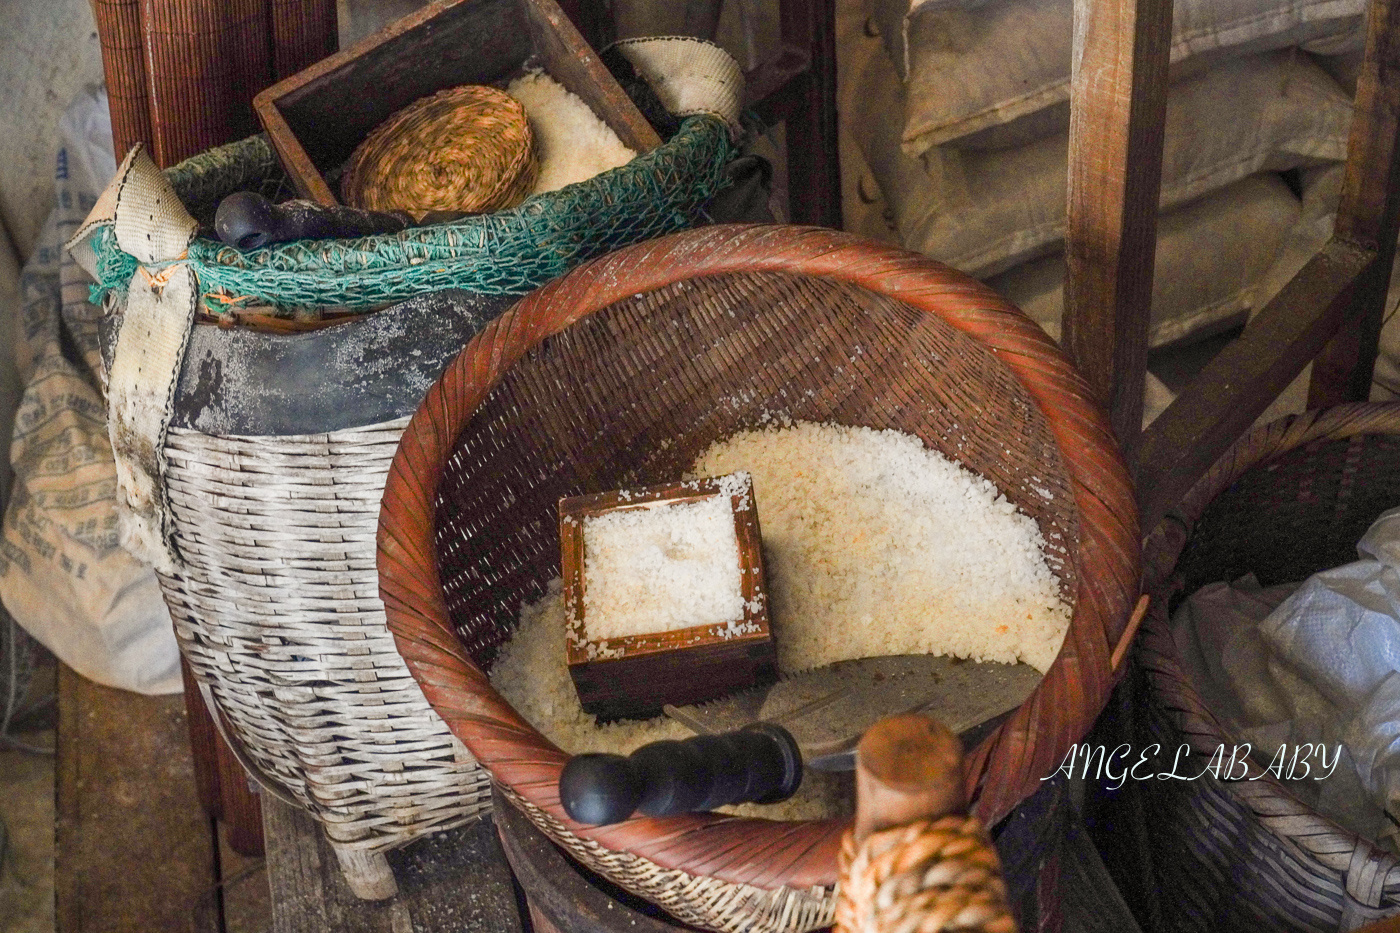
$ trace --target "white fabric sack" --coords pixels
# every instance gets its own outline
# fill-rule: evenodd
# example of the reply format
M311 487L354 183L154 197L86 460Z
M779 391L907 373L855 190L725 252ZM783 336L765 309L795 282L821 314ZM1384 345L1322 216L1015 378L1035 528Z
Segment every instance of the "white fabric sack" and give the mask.
M893 212L904 245L981 278L1053 251L1063 238L1065 229L1068 139L1063 133L1017 149L976 153L936 147L917 160L900 151L896 121L877 117L901 112L903 91L886 58L873 55L862 78L862 98L875 118L854 122L852 130ZM1305 56L1274 52L1231 61L1171 88L1167 105L1161 198L1163 208L1179 206L1260 171L1278 171L1345 159L1352 104L1331 78Z
M1219 192L1163 215L1159 220L1152 294L1149 346L1154 348L1204 338L1242 323L1257 300L1257 286L1299 215L1299 201L1277 175L1263 174L1244 179ZM1060 340L1065 268L1063 252L1016 267L986 282L1040 324L1053 339Z
M1073 0L927 0L922 4L896 0L875 0L877 23L907 81L909 94L902 137L907 151L914 156L934 146L951 143L978 148L997 148L1022 144L1040 136L1067 129L1071 68ZM1295 46L1321 54L1339 54L1363 45L1365 0L1178 0L1173 9L1172 80L1184 79L1231 58Z
M1191 679L1212 712L1232 734L1255 745L1254 758L1267 763L1280 744L1323 743L1331 750L1342 745L1341 762L1326 780L1289 781L1289 788L1346 828L1396 849L1397 828L1385 811L1400 819L1400 509L1391 509L1377 519L1356 546L1361 560L1313 575L1283 600L1292 586L1260 591L1251 579L1206 587L1184 602L1172 619L1173 637Z
M0 600L23 627L79 673L106 685L152 694L179 692L182 688L173 628L153 572L118 545L115 471L97 373L101 367L97 330L102 311L87 301L89 279L60 247L85 217L115 169L106 91L91 89L75 101L61 121L56 177L57 205L22 276L21 328L15 349L24 386L11 449L14 483L4 522L0 566Z

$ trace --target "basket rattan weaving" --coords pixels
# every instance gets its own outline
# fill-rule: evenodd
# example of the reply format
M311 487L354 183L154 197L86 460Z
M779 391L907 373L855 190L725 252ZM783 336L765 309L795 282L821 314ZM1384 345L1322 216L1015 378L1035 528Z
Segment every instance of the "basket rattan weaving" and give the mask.
M1358 404L1287 418L1253 432L1235 444L1146 540L1146 582L1156 595L1139 640L1139 660L1146 673L1146 731L1138 740L1159 743L1170 752L1187 743L1199 762L1235 740L1215 718L1185 674L1169 628L1168 598L1253 572L1264 586L1302 580L1316 572L1356 560L1356 542L1381 511L1400 504L1400 405ZM1162 929L1201 931L1229 930L1340 931L1400 910L1400 859L1317 814L1251 760L1248 780L1221 782L1208 775L1192 781L1131 781L1131 790L1143 794L1156 876L1146 887L1157 892Z
M522 599L537 597L558 570L558 535L551 517L560 496L675 478L711 442L781 411L795 418L904 430L990 479L1040 525L1074 617L1061 654L1031 699L970 755L968 778L980 817L994 823L1036 788L1096 717L1111 687L1110 657L1138 587L1138 532L1128 477L1102 415L1062 353L1034 324L985 287L936 262L830 231L788 227L713 227L638 245L602 258L529 295L475 338L432 388L407 429L387 482L379 536L380 590L400 651L433 705L525 814L584 864L692 924L747 933L812 929L831 923L840 822L792 823L701 814L585 828L566 820L557 798L557 779L566 758L494 692L484 672L512 628Z
M514 206L531 192L539 172L534 139L523 105L502 91L480 85L465 85L440 91L409 105L375 128L351 155L342 183L342 196L350 206L380 211L405 210L419 217L430 210L490 212Z

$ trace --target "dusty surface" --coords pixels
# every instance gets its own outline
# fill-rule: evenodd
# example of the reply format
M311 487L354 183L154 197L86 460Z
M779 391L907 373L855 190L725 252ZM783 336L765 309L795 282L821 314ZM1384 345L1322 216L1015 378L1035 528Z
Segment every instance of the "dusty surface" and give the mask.
M0 929L8 933L49 933L54 930L54 897L53 874L54 844L54 757L13 749L0 750L0 832L4 837L0 853ZM20 731L16 736L30 745L52 748L55 739L54 729L39 731Z
M214 835L197 799L182 695L150 697L100 686L63 667L59 676L59 752L57 762L56 878L58 926L67 933L104 933L120 931L189 931L197 902L215 885Z

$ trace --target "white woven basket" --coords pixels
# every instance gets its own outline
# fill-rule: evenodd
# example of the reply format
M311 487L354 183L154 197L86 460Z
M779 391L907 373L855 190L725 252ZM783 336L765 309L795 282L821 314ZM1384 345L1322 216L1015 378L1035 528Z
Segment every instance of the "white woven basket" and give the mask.
M382 488L406 418L366 427L321 434L268 437L218 437L173 426L167 438L167 485L184 565L160 576L182 651L231 728L224 730L244 764L276 793L313 812L325 826L348 880L359 895L384 897L395 889L383 852L423 834L460 824L489 807L488 777L429 705L394 646L378 593L375 540Z
M311 333L275 335L195 324L202 292L181 251L198 229L165 176L133 150L69 249L89 273L94 271L90 237L106 228L143 256L124 294L111 293L103 340L107 375L108 423L116 463L122 544L156 567L181 647L218 728L241 763L269 792L314 814L323 823L351 889L362 898L389 898L398 888L383 852L432 831L456 826L489 808L489 779L428 703L397 651L379 598L375 543L382 490L407 418L435 377L472 335L512 299L453 292L432 293Z

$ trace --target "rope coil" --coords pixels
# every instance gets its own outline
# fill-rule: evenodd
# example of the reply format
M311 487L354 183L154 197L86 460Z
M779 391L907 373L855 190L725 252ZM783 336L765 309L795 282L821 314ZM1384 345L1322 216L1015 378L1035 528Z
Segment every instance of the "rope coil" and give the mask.
M946 816L873 832L858 846L850 829L843 837L839 860L842 881L836 907L836 929L842 933L940 933L944 931L977 931L981 933L1015 933L1016 927L1007 904L999 859L980 819L962 816Z

